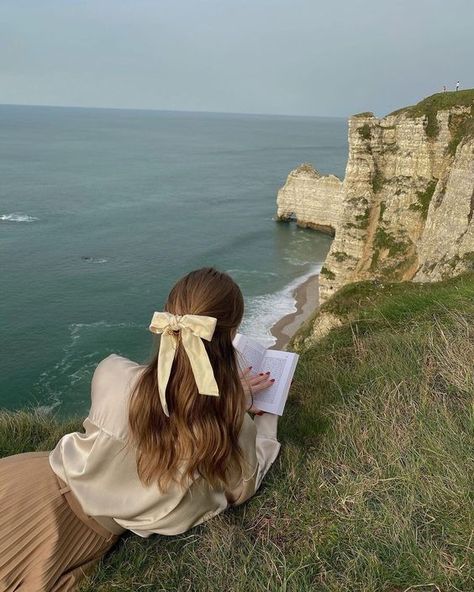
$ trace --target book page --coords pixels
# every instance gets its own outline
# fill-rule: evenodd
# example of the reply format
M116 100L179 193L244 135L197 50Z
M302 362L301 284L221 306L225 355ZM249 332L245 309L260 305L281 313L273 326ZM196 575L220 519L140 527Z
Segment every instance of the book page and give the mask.
M234 346L238 353L239 364L242 370L252 366L252 373L270 372L270 378L276 379L274 383L269 387L253 395L254 404L259 410L275 414L282 415L295 369L299 357L296 353L276 350L268 350L256 341L242 334L237 334L233 341Z
M265 359L263 363L261 371L266 372L270 371L270 377L275 379L275 383L268 388L254 395L254 400L257 407L262 403L273 405L277 403L280 384L285 368L285 360L274 358L272 359Z
M285 405L292 378L296 367L298 356L290 352L286 352L274 350L267 350L263 359L260 371L265 372L270 372L270 377L275 379L275 383L268 388L254 395L254 402L255 406L264 411L281 415Z
M237 334L233 341L234 347L238 350L239 354L238 358L241 369L242 370L251 366L254 371L260 372L261 363L266 352L266 349L257 342L248 338L241 334Z

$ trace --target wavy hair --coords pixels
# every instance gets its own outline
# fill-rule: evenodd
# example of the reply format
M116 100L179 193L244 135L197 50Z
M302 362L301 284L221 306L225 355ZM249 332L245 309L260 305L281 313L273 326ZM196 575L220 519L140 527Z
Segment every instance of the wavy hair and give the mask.
M165 492L173 482L183 486L187 481L201 476L214 488L224 488L230 484L231 476L242 471L244 461L238 440L246 409L247 403L239 375L238 364L232 338L242 319L244 308L242 293L230 276L211 267L206 267L191 272L177 282L168 296L164 310L175 315L191 314L211 316L217 319L214 335L210 342L203 340L214 372L220 395L216 397L199 394L188 357L179 340L166 392L169 417L164 414L160 402L157 380L158 335L155 352L138 379L132 391L129 409L129 429L128 440L136 446L137 469L140 480L146 485L156 484Z

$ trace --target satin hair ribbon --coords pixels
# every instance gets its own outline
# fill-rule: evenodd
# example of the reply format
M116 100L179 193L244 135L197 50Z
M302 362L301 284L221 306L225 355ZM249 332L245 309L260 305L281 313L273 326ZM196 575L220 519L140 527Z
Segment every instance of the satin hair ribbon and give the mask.
M148 330L154 333L162 334L158 356L157 375L160 400L165 415L169 417L168 407L166 400L166 389L169 379L174 358L176 353L177 343L173 331L179 331L182 343L189 359L199 393L204 395L219 396L219 392L210 361L202 339L211 340L218 320L213 317L198 315L174 315L167 312L155 312Z

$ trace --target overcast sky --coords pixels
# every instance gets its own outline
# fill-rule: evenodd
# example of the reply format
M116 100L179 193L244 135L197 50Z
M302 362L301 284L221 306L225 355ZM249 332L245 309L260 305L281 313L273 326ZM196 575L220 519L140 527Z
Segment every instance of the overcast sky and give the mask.
M144 108L177 110L341 116L369 110L382 115L442 89L444 83L451 90L459 78L462 88L474 87L474 0L0 0L0 103Z

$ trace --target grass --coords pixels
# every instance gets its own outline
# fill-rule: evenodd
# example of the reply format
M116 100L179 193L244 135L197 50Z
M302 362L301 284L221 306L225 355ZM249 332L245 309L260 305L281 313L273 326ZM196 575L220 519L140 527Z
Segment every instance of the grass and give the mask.
M378 227L374 239L374 249L389 248L389 255L392 256L396 255L405 251L407 247L406 243L400 240L397 240L394 236L389 233L382 227Z
M72 418L67 421L61 421L49 415L33 410L22 410L14 412L8 412L0 409L0 457L35 450L47 450L52 449L63 434L73 431L81 430L82 419Z
M351 116L354 118L361 118L374 117L374 113L372 112L362 112Z
M386 207L386 205L385 201L382 201L380 204L379 221L380 223L383 219L383 215L385 211Z
M147 590L159 591L260 592L355 592L472 591L474 580L472 557L474 518L472 509L473 439L474 273L433 284L359 282L343 287L320 310L334 312L344 324L301 353L287 408L278 428L283 450L258 493L244 506L231 510L176 538L154 535L149 540L126 534L80 589L84 592ZM66 433L75 422L60 426L55 420L26 413L1 413L0 434L3 455L52 446L62 429Z
M340 251L336 251L332 253L332 257L338 262L342 262L346 260L350 257L346 252Z
M364 230L368 227L369 223L370 211L370 207L365 207L364 212L360 214L355 215L354 218L357 222L355 223L350 222L345 224L345 228L354 228L360 230Z
M335 276L334 272L333 272L327 268L328 267L323 266L320 271L320 275L326 276L329 280L335 279L336 276Z
M370 208L368 207L367 206L362 214L355 215L355 219L358 223L358 228L363 229L367 228L369 223L370 212Z
M470 106L474 104L474 89L469 89L465 90L434 94L426 98L415 105L403 108L393 112L389 115L397 115L403 113L412 118L427 116L426 132L429 138L434 138L438 136L439 128L436 115L438 111L448 109L457 106Z
M385 182L385 180L379 168L376 167L373 173L371 182L373 191L374 194L380 192Z
M362 205L364 206L368 206L369 202L365 197L358 196L356 197L352 197L348 199L348 203L352 205L353 206L358 206Z
M454 155L459 144L463 138L474 136L474 103L471 107L469 114L457 115L451 114L449 121L449 127L451 134L451 139L448 145L447 150L448 154Z
M368 123L366 123L357 130L361 137L366 140L370 140L371 136L371 131L370 127Z
M410 204L409 209L419 211L424 219L426 219L428 212L429 206L435 190L438 180L433 178L428 184L425 191L417 191L417 202Z

